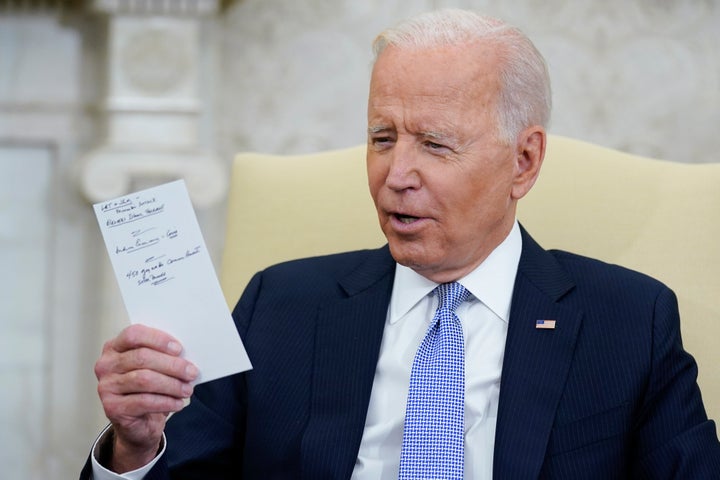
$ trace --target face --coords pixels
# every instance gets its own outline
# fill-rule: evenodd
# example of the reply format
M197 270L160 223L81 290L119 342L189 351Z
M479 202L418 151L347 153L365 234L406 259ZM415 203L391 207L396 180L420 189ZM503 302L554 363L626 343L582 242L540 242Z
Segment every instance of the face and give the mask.
M509 144L498 141L495 114L496 99L499 91L498 67L500 60L492 47L482 48L475 43L471 57L469 45L426 49L401 49L391 46L380 54L372 73L368 109L368 143L367 166L370 191L376 206L380 223L396 261L413 269L425 277L440 283L459 279L479 265L508 234L515 219L516 202L530 189L538 173L544 151L545 133L541 127L531 127L521 133L516 142Z

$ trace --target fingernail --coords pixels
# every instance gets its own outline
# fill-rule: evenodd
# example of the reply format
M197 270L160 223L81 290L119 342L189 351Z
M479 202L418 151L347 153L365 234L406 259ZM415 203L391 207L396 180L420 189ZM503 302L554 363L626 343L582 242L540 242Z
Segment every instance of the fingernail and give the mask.
M182 350L182 348L180 344L176 342L172 341L168 343L167 347L170 353L175 354L179 354Z
M197 368L194 365L190 364L186 367L185 371L187 376L191 379L195 379L197 376L199 372Z
M188 384L184 384L182 387L182 392L184 397L189 397L192 395L193 389L192 385Z

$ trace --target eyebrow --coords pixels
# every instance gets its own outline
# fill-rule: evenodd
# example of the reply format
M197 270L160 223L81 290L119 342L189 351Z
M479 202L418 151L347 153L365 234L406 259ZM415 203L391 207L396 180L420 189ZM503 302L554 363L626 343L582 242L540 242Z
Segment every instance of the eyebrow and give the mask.
M449 137L447 134L435 131L423 131L416 134L419 136L431 138L436 139L445 139ZM394 129L392 127L381 125L376 126L370 126L367 130L368 134L374 134L383 132Z
M390 128L392 127L381 125L377 125L379 126L372 126L368 127L367 132L369 135L385 132L392 129Z
M427 138L438 140L446 140L451 137L450 136L444 133L432 131L424 131L426 132L422 132L418 135Z

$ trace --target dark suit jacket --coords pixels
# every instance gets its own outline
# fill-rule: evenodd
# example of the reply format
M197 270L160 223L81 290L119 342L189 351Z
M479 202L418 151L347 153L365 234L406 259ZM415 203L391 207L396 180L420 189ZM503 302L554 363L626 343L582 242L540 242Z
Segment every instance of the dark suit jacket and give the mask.
M697 385L695 360L682 349L676 298L666 286L642 274L563 252L542 250L523 230L523 248L514 290L501 383L494 460L494 476L498 479L720 479L720 447L713 422L707 419ZM170 419L167 426L168 452L147 478L185 479L347 479L351 475L360 444L393 281L394 262L387 247L284 263L256 274L232 313L254 367L252 371L198 386L190 406ZM555 330L536 330L536 319L555 319Z

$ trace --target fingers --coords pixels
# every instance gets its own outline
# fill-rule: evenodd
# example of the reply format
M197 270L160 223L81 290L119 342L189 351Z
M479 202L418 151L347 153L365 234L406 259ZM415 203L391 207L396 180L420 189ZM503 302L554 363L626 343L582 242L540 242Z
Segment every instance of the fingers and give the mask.
M152 371L186 382L192 382L197 376L198 372L196 367L191 363L183 358L156 351L145 347L135 349L122 352L109 352L101 357L98 363L102 371L108 370L108 373L137 375L138 371ZM142 382L147 379L140 375L137 379L141 387L151 387L148 382Z
M149 415L156 414L166 415L170 413L178 412L184 408L186 403L183 399L171 396L147 393L142 393L127 395L121 395L99 391L100 396L105 414L112 423L122 426L135 423L137 419L144 418Z
M156 454L167 414L179 411L185 406L184 400L190 397L193 391L192 382L197 378L198 370L192 363L180 357L182 350L181 343L165 332L142 325L132 325L104 345L102 353L95 365L95 371L98 381L98 393L106 415L115 428L115 448L112 465L117 461L124 467L143 465Z
M138 324L128 327L106 345L116 351L121 352L144 347L171 355L179 355L182 350L180 343L175 338L163 331Z
M150 382L158 378L147 377L152 371L187 383L197 379L198 369L188 361L178 356L182 350L180 343L167 333L141 325L134 325L125 329L116 337L105 344L102 354L95 367L95 374L99 381L108 376L115 375L130 374L130 378L123 379L117 384L135 385L136 390L131 387L122 389L126 393L131 393L135 391L152 391L154 386ZM139 371L150 371L144 373Z
M144 394L152 394L169 396L178 399L188 398L192 393L193 389L190 380L181 379L153 369L134 369L124 372L110 372L99 377L98 389L101 397L106 394L119 395ZM155 412L163 410L151 410Z
M134 325L125 329L115 338L106 343L102 353L95 366L95 373L98 379L98 392L106 414L111 421L127 425L135 423L137 418L151 414L176 412L183 408L185 399L190 397L193 390L191 382L197 378L198 370L193 364L179 356L182 350L178 341L165 332L140 325Z

